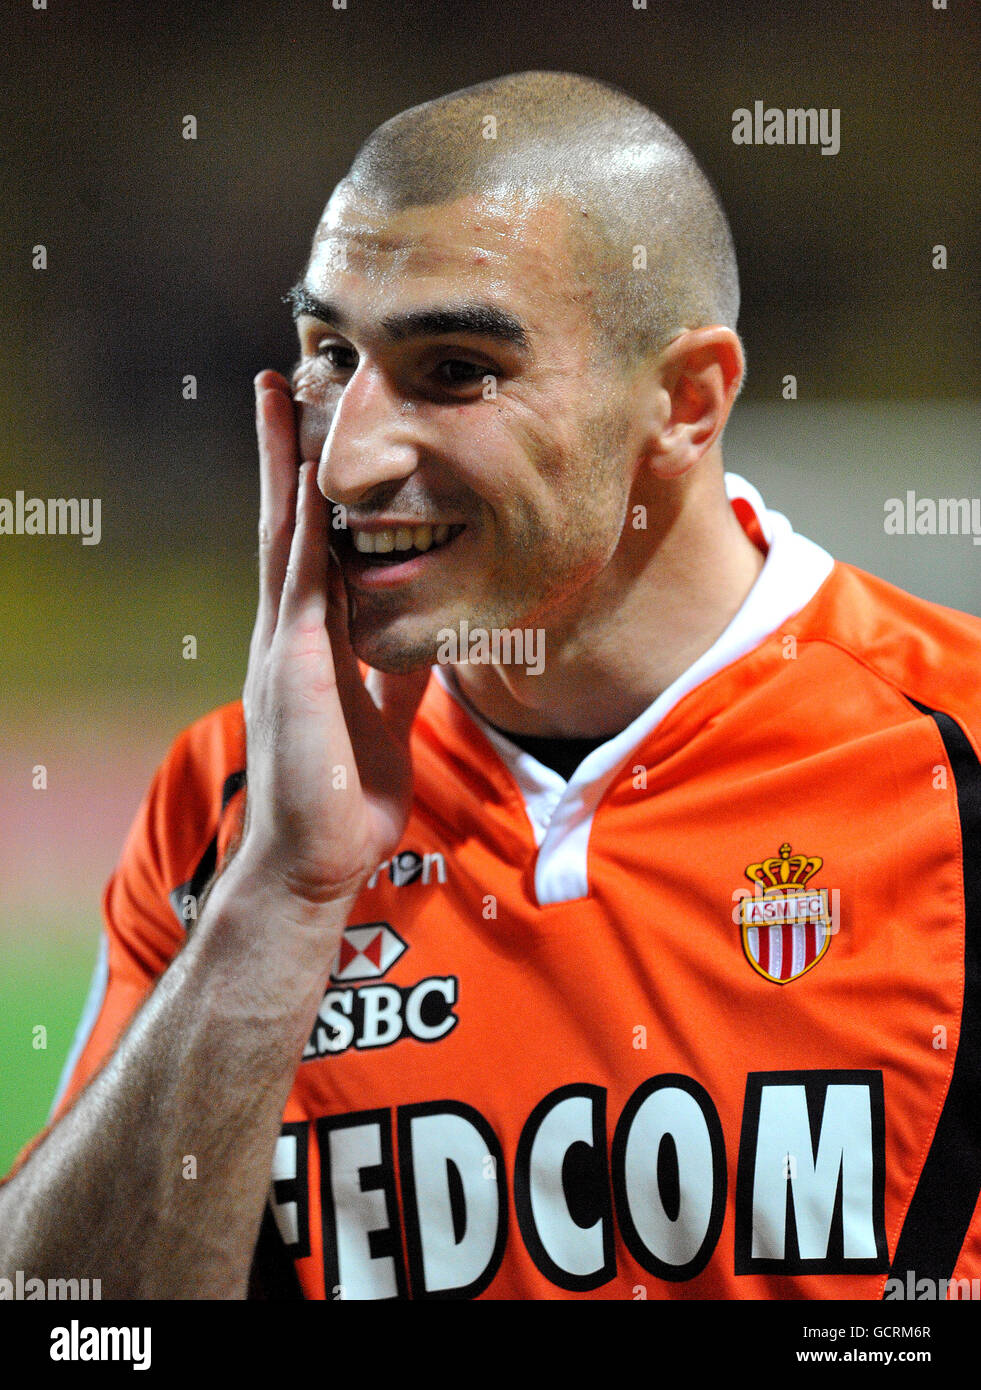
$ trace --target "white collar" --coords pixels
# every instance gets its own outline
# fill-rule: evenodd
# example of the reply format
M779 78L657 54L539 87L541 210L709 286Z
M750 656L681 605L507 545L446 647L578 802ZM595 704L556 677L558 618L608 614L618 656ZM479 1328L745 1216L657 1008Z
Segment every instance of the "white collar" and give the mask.
M623 730L587 755L568 783L553 769L547 767L495 729L470 705L446 671L434 665L435 676L490 741L520 788L539 850L535 881L539 902L552 902L585 895L589 888L585 881L585 846L593 812L613 776L633 748L652 731L685 695L757 646L808 603L830 574L834 560L823 548L795 532L786 517L768 509L756 488L736 474L725 474L725 485L730 502L741 499L750 505L769 548L765 563L747 598L717 641ZM566 864L567 853L557 853L572 838L583 852Z

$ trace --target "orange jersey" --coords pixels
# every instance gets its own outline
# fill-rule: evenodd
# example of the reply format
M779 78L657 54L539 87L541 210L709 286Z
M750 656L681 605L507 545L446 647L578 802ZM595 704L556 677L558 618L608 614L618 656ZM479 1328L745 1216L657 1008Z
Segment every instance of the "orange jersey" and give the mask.
M296 1075L276 1149L262 1251L278 1255L306 1298L795 1299L911 1297L924 1278L950 1297L981 1276L981 1109L976 1100L981 1054L981 696L977 674L981 622L915 599L830 557L765 508L754 488L730 478L732 507L768 557L748 600L720 639L631 726L590 754L568 782L491 728L465 703L447 670L436 667L412 732L415 802L403 843L360 894ZM105 895L106 960L59 1105L63 1109L99 1066L150 985L182 946L198 897L230 839L244 799L244 727L239 703L205 717L178 738L150 790Z

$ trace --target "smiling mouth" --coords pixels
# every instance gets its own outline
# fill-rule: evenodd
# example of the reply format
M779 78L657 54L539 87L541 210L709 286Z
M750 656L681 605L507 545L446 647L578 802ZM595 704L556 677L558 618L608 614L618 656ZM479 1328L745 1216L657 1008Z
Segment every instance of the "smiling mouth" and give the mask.
M354 527L338 532L332 540L345 555L373 568L397 565L439 550L452 542L466 527L461 524L423 524L411 527L398 527L370 530Z

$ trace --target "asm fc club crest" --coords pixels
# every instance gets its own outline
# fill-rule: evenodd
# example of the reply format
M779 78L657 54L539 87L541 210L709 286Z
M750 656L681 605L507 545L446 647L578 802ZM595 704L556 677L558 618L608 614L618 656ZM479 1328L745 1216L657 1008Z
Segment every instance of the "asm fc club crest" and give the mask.
M805 973L820 961L830 945L832 930L827 888L809 888L810 879L822 868L823 858L793 852L790 843L783 843L777 856L746 866L745 875L754 884L754 894L740 901L740 917L744 951L753 968L766 979L784 985Z

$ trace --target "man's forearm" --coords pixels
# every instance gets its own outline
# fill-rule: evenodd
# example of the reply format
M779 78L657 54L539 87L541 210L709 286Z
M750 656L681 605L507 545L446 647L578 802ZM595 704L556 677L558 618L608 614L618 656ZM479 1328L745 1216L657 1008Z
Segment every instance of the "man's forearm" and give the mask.
M22 1168L0 1192L0 1272L25 1271L26 1276L100 1278L103 1298L244 1297L283 1110L327 979L331 958L353 902L353 895L315 907L302 907L267 880L252 875L239 858L216 883L190 942L168 969L108 1063Z

